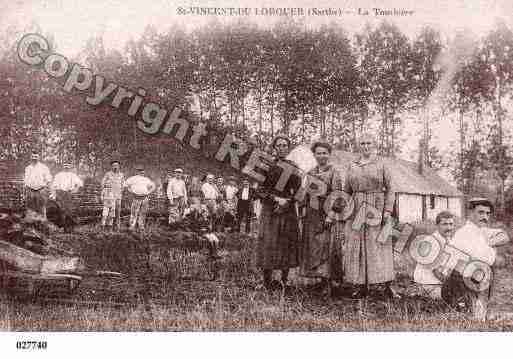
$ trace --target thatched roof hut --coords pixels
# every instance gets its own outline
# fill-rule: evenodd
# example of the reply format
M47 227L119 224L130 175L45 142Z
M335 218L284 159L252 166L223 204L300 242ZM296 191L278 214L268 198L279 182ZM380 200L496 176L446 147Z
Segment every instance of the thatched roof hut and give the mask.
M392 174L392 184L396 193L396 200L395 211L398 217L401 222L415 222L434 218L436 214L443 210L449 210L458 216L462 216L463 195L460 191L446 181L429 168L424 166L420 171L418 163L392 158L382 158L391 170ZM339 167L343 173L346 173L349 164L358 158L359 154L341 151L333 151L332 162L335 166Z

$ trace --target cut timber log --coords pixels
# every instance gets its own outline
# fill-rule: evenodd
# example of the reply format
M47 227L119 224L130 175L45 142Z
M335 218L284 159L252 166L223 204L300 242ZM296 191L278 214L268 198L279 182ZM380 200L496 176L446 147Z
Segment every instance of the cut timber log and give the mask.
M6 264L15 270L31 273L47 274L54 273L72 273L80 271L83 267L83 265L78 257L69 257L45 256L37 254L25 249L4 241L0 241L0 261Z

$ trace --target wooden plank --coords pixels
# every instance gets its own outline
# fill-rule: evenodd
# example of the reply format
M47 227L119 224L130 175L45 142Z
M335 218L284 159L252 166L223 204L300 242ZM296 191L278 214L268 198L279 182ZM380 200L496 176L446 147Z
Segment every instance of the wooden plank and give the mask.
M23 272L9 271L0 272L0 277L9 278L22 278L36 280L74 280L81 281L82 277L77 275L52 273L50 274L38 274Z

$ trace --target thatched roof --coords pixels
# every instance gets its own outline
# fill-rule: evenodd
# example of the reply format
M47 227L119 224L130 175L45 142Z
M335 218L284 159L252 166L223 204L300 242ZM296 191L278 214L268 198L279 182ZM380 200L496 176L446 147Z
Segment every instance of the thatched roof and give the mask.
M392 180L394 188L396 192L414 194L436 195L448 197L460 197L464 195L453 186L439 176L431 169L424 167L423 174L419 173L417 163L394 158L382 158L388 165L392 173ZM332 159L332 163L339 168L345 173L350 162L356 160L360 155L343 151L333 151Z

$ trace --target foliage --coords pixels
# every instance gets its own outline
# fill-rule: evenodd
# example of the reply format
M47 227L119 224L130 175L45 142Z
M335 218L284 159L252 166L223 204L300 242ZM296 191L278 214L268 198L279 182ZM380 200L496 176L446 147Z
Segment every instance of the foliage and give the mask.
M297 21L281 21L265 29L245 21L229 25L214 21L189 32L175 25L162 34L150 25L140 38L128 41L123 52L107 49L101 37L92 37L73 61L83 64L112 82L133 90L145 89L145 101L155 101L170 111L179 105L192 121L206 122L210 133L203 146L214 148L220 134L229 131L262 147L278 132L289 134L297 144L323 138L346 150L355 150L356 139L362 131L371 130L378 134L379 154L394 156L402 151L404 128L418 126L422 144L419 148L428 165L436 169L449 165L462 190L471 191L474 173L492 170L498 173L503 194L513 165L508 116L513 85L513 33L505 24L499 23L481 39L463 31L449 39L443 39L433 28L425 27L415 38L407 38L396 25L385 22L350 36L341 26L334 24L311 28ZM67 160L74 161L81 172L94 176L102 174L111 158L120 157L130 173L133 163L147 163L152 175L160 178L169 167L190 165L200 157L166 136L151 137L138 131L135 119L105 105L93 107L86 104L81 96L70 96L63 91L60 83L49 78L39 69L28 68L16 58L16 41L27 30L44 34L44 30L35 25L30 29L10 28L0 35L0 121L0 159L24 163L31 149L37 149L52 166ZM449 119L456 121L459 137L456 143L446 148L436 148L434 126ZM53 48L58 52L58 44L52 43Z

